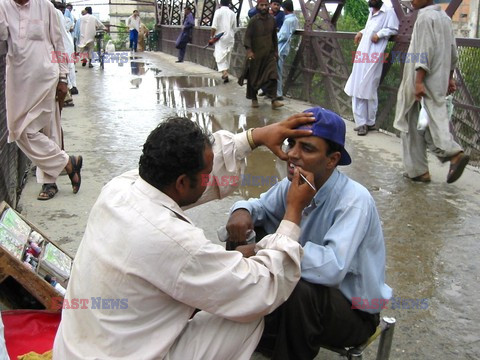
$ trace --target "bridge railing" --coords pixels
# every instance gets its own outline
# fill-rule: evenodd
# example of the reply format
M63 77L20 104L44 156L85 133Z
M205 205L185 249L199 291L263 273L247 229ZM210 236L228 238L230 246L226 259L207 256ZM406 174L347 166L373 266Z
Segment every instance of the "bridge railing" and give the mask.
M348 120L353 120L350 98L343 93L343 88L353 67L352 55L356 48L353 42L354 33L323 31L306 31L298 30L292 39L292 49L285 63L284 74L286 95L334 110ZM472 157L471 164L478 167L480 162L480 39L457 38L459 61L455 74L458 89L454 94L453 101L454 107L452 122L455 137ZM403 66L399 61L391 64L378 90L379 102L377 124L384 130L396 133L393 124L397 92L401 81ZM188 45L185 59L214 69L216 68L212 47L204 48L210 36L210 27L196 27L194 31L192 44ZM158 27L158 50L177 56L175 41L181 30L181 26L163 25ZM245 29L240 27L235 36L235 46L232 54L231 73L238 77L243 69L245 53L242 42ZM316 59L312 54L312 46L319 46L322 53L322 59ZM390 41L385 52L390 53L395 42ZM329 51L334 47L341 48L340 52Z

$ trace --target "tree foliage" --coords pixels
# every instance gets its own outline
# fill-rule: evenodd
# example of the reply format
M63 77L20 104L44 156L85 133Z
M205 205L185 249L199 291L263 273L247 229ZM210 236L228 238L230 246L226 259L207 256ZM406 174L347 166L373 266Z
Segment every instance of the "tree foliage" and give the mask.
M368 6L367 1L363 0L346 0L344 7L344 13L345 17L349 17L353 18L360 27L363 28L368 18L369 10Z

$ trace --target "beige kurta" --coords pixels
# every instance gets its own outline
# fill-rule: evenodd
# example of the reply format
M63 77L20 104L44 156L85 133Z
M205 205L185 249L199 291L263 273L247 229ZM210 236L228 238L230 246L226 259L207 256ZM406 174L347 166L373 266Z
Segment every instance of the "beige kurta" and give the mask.
M131 171L114 179L105 186L91 212L82 242L77 252L65 299L69 301L84 299L84 306L71 309L64 309L54 345L54 359L182 359L249 359L261 335L263 317L287 299L300 277L300 263L303 251L298 241L300 230L298 226L288 221L283 221L275 234L269 235L258 243L256 256L245 258L237 251L228 251L207 239L201 229L195 226L175 201L140 178L137 171ZM220 177L224 176L239 175L239 165L250 151L245 133L235 135L223 131L215 133L213 175ZM209 185L200 202L204 202L234 189L222 185L223 191ZM104 305L97 306L91 301L98 298L105 299ZM190 321L195 308L203 310Z
M425 70L427 74L425 78L426 95L424 99L430 118L447 118L445 98L447 91L450 71L454 70L458 60L457 50L450 17L437 5L433 5L420 9L414 28L408 54L426 54L427 62L423 61L424 56L420 56L416 62L409 61L413 56L406 57L402 81L398 92L396 109L395 126L400 131L409 132L405 116L415 102L415 88L416 70L421 68Z
M447 14L437 5L431 5L420 10L413 30L412 37L405 63L402 82L398 91L394 127L402 132L404 143L404 162L409 176L413 177L421 175L428 171L425 150L427 145L436 156L443 160L459 152L462 148L454 141L450 132L445 97L447 92L450 72L454 70L458 60L458 56L451 21ZM415 82L417 69L423 69L427 72L424 81L426 93L423 99L430 119L426 134L412 133L412 129L416 129L416 124L418 120L418 104L415 99Z
M80 37L78 45L81 48L83 48L90 44L94 43L97 29L105 29L105 26L94 16L89 14L85 14L87 15L82 16L80 26Z
M18 5L12 0L2 0L0 4L0 32L8 42L8 48L6 74L6 91L7 121L9 132L9 143L19 138L26 127L32 125L39 130L50 123L55 117L56 109L55 95L60 73L64 75L68 74L68 63L53 63L52 58L53 51L65 52L57 15L51 3L46 0L31 0L25 5Z
M68 162L68 155L61 149L62 143L60 110L55 98L59 75L68 75L68 63L55 61L54 52L65 53L65 50L57 14L52 4L46 0L31 0L23 5L18 5L12 0L5 0L0 2L0 33L8 43L8 48L6 74L6 94L7 124L9 132L8 142L16 141L18 146L37 167L37 183L54 183L59 174Z
M148 36L149 32L149 29L144 25L146 24L141 23L140 26L138 33L138 45L137 50L140 52L145 51L146 45L146 40Z

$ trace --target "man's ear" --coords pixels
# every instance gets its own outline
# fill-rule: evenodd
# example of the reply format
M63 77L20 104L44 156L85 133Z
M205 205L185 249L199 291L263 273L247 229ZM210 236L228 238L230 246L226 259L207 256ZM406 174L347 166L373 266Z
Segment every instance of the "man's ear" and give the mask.
M327 168L330 169L334 169L337 165L340 160L341 156L341 153L337 151L329 155L329 160L327 164Z
M180 196L183 196L185 193L190 187L190 181L189 177L185 174L181 174L183 175L178 176L175 183L175 188L177 192Z

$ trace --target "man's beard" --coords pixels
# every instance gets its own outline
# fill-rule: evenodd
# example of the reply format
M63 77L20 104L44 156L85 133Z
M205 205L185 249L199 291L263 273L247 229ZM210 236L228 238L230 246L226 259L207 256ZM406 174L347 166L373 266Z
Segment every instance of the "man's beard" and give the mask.
M368 2L368 6L371 7L378 9L382 8L383 2L382 0L369 0Z
M264 15L268 14L268 9L261 9L263 10L259 10L260 14Z

